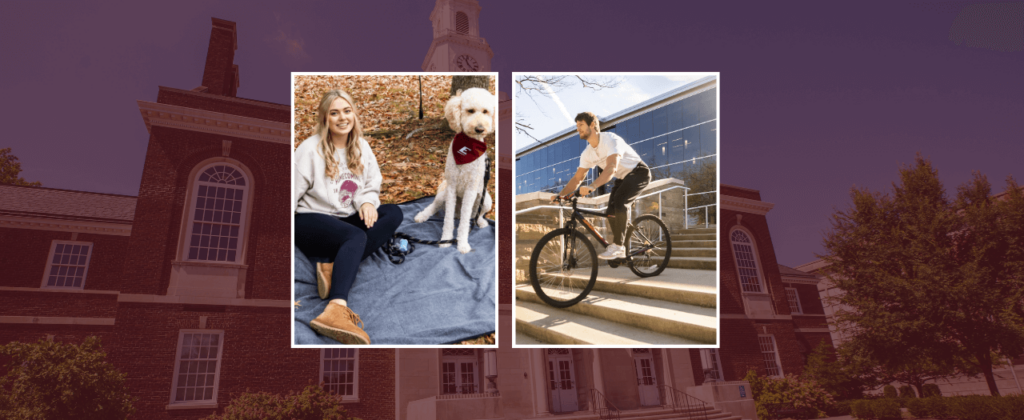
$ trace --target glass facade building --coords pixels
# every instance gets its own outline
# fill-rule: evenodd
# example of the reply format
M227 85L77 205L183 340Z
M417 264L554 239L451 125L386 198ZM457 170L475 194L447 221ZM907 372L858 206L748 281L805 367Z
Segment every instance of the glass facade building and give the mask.
M601 132L614 132L623 138L652 170L653 180L672 178L684 180L701 171L705 165L714 165L717 171L718 146L717 129L717 77L711 76L691 83L609 116L599 116ZM520 149L516 154L516 195L539 191L557 193L563 188L577 171L580 156L587 144L576 132L574 126L536 144ZM583 185L587 185L599 175L594 167Z

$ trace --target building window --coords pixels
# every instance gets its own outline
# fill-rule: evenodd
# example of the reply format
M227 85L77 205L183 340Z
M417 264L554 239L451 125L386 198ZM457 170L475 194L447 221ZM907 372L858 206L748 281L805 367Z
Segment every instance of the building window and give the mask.
M730 236L734 252L737 271L740 278L742 290L745 292L755 292L759 293L763 292L760 279L760 271L757 264L754 243L746 233L740 230L734 230Z
M478 358L475 350L471 349L442 349L442 394L475 394L480 392L477 382L478 374Z
M456 32L459 34L469 34L469 29L468 16L463 12L456 12Z
M702 354L705 372L704 372L706 379L718 380L722 380L723 378L721 371L719 358L717 349L703 349Z
M176 361L171 400L172 404L208 402L216 402L222 346L223 331L197 330L182 330L179 335L178 350Z
M787 295L792 314L801 314L803 313L798 294L796 288L785 288Z
M349 348L326 348L321 350L321 382L324 389L333 394L342 396L344 400L358 399L358 350Z
M93 244L90 242L58 241L54 240L51 245L51 249L43 279L43 287L55 288L83 289L87 273Z
M781 366L781 362L778 356L778 353L775 341L773 335L759 335L759 343L768 376L779 377L783 376Z
M200 261L239 262L243 240L248 196L250 185L242 171L225 162L216 162L202 169L194 183L189 215L188 242L184 250L185 260Z

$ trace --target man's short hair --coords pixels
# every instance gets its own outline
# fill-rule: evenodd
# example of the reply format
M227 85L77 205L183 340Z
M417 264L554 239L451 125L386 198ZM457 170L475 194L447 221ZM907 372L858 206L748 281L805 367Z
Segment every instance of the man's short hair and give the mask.
M593 123L597 123L594 128L600 129L599 121L596 115L591 112L580 112L575 118L574 122L584 121L588 126Z

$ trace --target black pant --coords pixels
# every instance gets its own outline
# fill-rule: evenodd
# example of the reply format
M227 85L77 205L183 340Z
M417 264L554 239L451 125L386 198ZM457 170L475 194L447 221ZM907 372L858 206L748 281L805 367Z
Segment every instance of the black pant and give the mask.
M376 251L392 237L403 219L403 213L399 206L388 204L377 207L378 219L371 228L367 228L365 222L361 220L358 213L345 218L340 218L318 213L305 213L295 214L295 235L296 245L307 257L334 260L331 286L328 299L346 299L355 279L360 262Z
M613 233L613 243L623 245L623 237L628 219L627 207L635 201L642 191L651 181L650 169L641 161L637 166L622 179L616 179L609 197L607 212L610 227Z

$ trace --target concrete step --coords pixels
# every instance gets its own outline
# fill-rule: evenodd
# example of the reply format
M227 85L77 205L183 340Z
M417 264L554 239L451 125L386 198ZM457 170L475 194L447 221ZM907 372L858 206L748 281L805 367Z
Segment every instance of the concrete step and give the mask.
M710 248L714 249L717 245L717 241L713 240L680 240L673 237L673 248Z
M677 233L673 232L671 234L673 241L679 241L702 240L710 240L712 241L717 240L717 234L711 233Z
M665 301L594 290L582 302L563 310L566 311L628 325L650 331L674 336L703 343L714 344L716 339L716 331L718 324L716 309ZM531 302L545 305L536 294L531 285L521 285L516 287L516 300Z
M517 337L520 332L544 343L568 345L578 344L591 345L645 345L688 344L692 345L703 344L697 341L645 330L632 326L609 321L555 308L545 304L519 301L516 308L516 329ZM517 341L516 344L527 344Z
M713 257L670 257L668 265L669 268L689 269L708 270L716 270L717 266L717 259Z
M688 412L673 412L670 407L662 406L656 406L630 410L626 410L620 411L621 419L626 420L657 420L678 419L687 418ZM599 415L591 411L587 410L570 413L557 413L558 420L595 420L599 419ZM740 417L732 415L719 409L713 408L709 406L706 412L708 420L739 420ZM580 401L580 405L583 406L584 401Z
M678 248L673 246L672 252L672 256L679 257L703 257L714 258L716 255L716 248L696 248L698 247L690 248L680 247ZM655 250L655 255L664 255L664 250Z
M600 268L594 290L667 301L711 308L715 308L717 303L716 273L709 270L694 270L667 268L660 275L646 278L638 277L627 267L620 266L615 268L607 267ZM589 277L577 273L573 278L587 280Z

